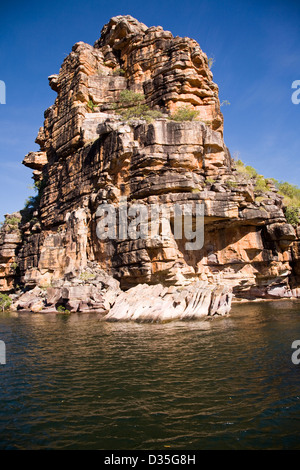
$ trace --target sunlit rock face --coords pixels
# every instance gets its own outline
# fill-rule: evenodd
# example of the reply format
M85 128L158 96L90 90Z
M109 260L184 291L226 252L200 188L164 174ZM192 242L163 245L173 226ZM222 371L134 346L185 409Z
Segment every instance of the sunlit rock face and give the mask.
M214 130L222 131L223 119L218 98L218 86L212 82L212 74L208 66L208 60L197 42L189 38L173 37L171 32L163 30L161 26L148 28L130 16L122 17L117 16L104 26L101 37L95 44L95 48L103 53L105 62L113 67L121 66L124 70L130 88L145 93L147 103L153 107L157 106L173 110L180 105L189 103L199 110L200 116L203 120L210 121Z
M36 141L41 151L28 153L23 163L34 170L33 176L40 193L34 206L21 212L21 221L16 225L4 224L0 238L0 287L2 291L12 291L17 284L28 289L37 289L38 303L26 298L18 307L35 305L35 309L67 305L72 312L99 308L109 319L120 316L121 298L110 316L109 312L115 301L110 291L127 290L138 296L135 286L143 283L146 294L140 300L141 312L146 308L143 302L153 294L146 286L161 286L157 291L157 309L142 313L148 320L171 301L165 317L181 317L229 311L232 294L245 298L273 298L297 296L300 277L299 258L299 234L285 219L282 209L282 199L272 185L258 197L253 181L236 170L223 139L223 120L218 95L218 87L213 81L207 57L195 40L176 37L159 27L148 27L129 16L116 16L103 27L100 39L92 46L78 41L64 61L58 74L49 76L49 85L57 94L55 102L45 113L44 126L40 128ZM97 237L98 207L104 203L113 205L117 212L125 197L129 207L140 203L150 210L153 205L163 205L172 213L175 207L189 205L194 221L196 204L202 204L204 209L204 242L199 249L188 250L185 238L177 238L174 233L174 220L171 216L169 233L135 239L125 238L101 240ZM120 94L124 89L144 94L149 109L162 111L162 117L149 122L143 120L125 121L116 112L120 103ZM196 120L179 122L169 119L171 113L187 105L198 112ZM168 289L173 286L177 289L185 289L182 304L177 298L177 291L171 295ZM113 287L102 283L103 272L117 280ZM124 297L128 318L134 316L130 299ZM203 298L190 302L199 289L203 289ZM95 289L105 293L98 299ZM59 289L48 294L46 289ZM69 289L67 293L60 290L65 287Z

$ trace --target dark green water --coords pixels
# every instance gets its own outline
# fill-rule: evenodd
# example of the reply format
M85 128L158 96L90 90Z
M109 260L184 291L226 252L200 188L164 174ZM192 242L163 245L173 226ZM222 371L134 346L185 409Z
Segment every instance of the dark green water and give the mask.
M7 364L0 366L0 449L107 449L111 450L132 449L156 450L169 449L300 449L300 365L294 365L291 360L293 340L300 339L300 302L287 301L283 302L246 304L234 306L231 316L209 321L160 324L106 323L92 315L52 315L0 314L0 339L7 343Z

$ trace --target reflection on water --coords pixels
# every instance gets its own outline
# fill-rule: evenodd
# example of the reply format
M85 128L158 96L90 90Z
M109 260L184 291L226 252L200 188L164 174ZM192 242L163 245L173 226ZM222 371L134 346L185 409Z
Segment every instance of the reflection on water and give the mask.
M7 343L7 365L0 367L0 449L38 449L165 449L219 449L300 448L299 436L300 426L300 366L291 364L292 341L300 338L300 303L295 301L235 305L229 317L195 322L174 322L163 324L104 323L95 315L78 315L0 314L0 339Z

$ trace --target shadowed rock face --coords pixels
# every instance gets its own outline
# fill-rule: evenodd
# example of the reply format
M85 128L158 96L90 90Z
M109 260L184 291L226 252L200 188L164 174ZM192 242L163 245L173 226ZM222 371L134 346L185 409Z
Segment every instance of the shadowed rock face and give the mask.
M19 302L18 308L41 309L66 305L72 311L100 310L110 319L120 318L120 305L126 305L124 319L134 317L130 295L121 297L110 312L115 300L110 291L119 291L116 286L103 289L103 272L112 276L137 299L140 291L134 287L142 283L145 294L140 300L141 317L150 319L170 304L166 318L196 317L203 314L226 312L230 309L231 289L236 296L247 298L261 297L274 298L296 295L300 277L298 232L287 223L282 210L282 199L270 183L269 191L260 194L255 192L254 181L237 172L232 166L232 159L223 139L223 117L220 111L217 85L213 83L207 57L193 39L176 37L159 27L148 27L129 16L117 16L105 25L100 38L93 46L79 42L62 64L59 74L49 76L49 85L58 94L55 103L45 113L45 121L37 136L40 152L29 152L23 163L34 170L33 176L41 191L32 210L21 211L22 221L16 225L5 224L0 235L0 290L11 292L16 284L35 290L38 301L27 297ZM130 207L138 202L149 208L155 204L163 204L172 212L175 205L191 204L193 216L195 203L204 203L205 227L203 248L196 250L186 250L186 240L176 239L172 224L169 235L133 240L99 240L96 235L97 209L101 203L113 204L117 210L125 196ZM150 109L160 109L165 116L150 123L140 120L125 122L113 110L119 103L120 92L126 89L142 93ZM180 122L168 120L168 113L187 104L199 112L197 120ZM145 301L157 292L157 305L146 312ZM176 286L177 293L166 292L171 286ZM201 287L204 296L196 297ZM177 294L186 300L180 303ZM96 291L104 294L98 298Z

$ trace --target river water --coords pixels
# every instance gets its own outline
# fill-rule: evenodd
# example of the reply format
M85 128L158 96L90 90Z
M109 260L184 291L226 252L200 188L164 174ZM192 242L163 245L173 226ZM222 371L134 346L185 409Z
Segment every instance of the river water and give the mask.
M195 322L173 322L162 324L104 323L95 315L53 315L0 313L0 339L6 343L6 365L0 365L0 449L102 449L106 450L139 449L148 450L179 449L183 450L212 449L300 449L300 365L294 365L291 359L293 341L300 338L300 302L293 301L235 304L229 317Z

